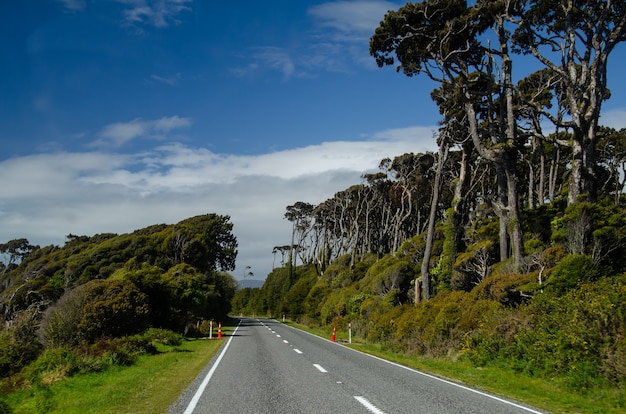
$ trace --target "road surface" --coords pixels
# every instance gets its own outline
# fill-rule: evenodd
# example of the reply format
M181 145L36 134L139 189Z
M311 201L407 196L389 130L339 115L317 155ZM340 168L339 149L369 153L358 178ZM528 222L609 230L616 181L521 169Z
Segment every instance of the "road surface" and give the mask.
M278 413L301 414L339 413L346 414L418 413L509 414L541 413L540 411L436 378L426 374L364 354L344 346L290 327L271 319L242 319L232 336L221 338L225 342L220 351L198 378L170 409L170 414L212 413L261 414Z

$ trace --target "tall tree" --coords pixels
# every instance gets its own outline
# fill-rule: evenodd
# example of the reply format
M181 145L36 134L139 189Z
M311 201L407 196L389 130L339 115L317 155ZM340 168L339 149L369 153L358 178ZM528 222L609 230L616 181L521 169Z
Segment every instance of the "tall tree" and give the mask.
M370 39L370 52L375 58L379 66L393 65L396 59L399 63L397 70L410 77L424 73L433 80L450 87L457 97L466 117L468 132L474 147L480 156L490 161L497 172L498 198L492 205L500 218L500 260L507 260L511 251L516 264L521 263L523 248L518 201L516 161L517 152L516 119L513 102L512 63L509 52L510 36L505 26L508 14L515 14L507 2L481 1L469 8L464 0L431 0L419 3L409 3L397 11L390 11ZM490 39L483 44L484 34L489 27L494 30L496 47L492 48Z
M284 217L292 223L292 230L290 254L289 260L290 272L290 277L293 281L293 271L300 244L310 230L311 223L314 206L309 203L299 201L292 205L287 207ZM294 254L294 248L296 249Z
M523 12L516 21L518 26L514 34L517 49L523 53L529 53L558 76L563 98L562 102L570 118L564 120L561 113L553 114L546 111L545 115L558 126L572 129L572 154L570 180L568 188L568 204L574 203L581 194L586 194L590 200L596 199L597 185L595 166L598 122L603 101L609 97L607 86L607 65L609 56L617 44L626 40L626 3L622 0L522 0Z

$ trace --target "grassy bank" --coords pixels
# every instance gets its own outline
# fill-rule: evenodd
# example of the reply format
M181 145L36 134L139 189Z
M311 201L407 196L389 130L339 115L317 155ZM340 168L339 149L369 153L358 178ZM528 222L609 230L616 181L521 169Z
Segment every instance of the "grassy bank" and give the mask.
M103 372L77 375L54 382L47 386L37 386L15 392L1 398L0 413L22 414L43 413L83 414L88 413L125 413L144 414L165 413L170 406L192 382L215 354L224 340L186 340L179 346L174 347L158 345L159 354L141 356L134 365L112 367ZM232 330L228 327L224 327L225 336Z

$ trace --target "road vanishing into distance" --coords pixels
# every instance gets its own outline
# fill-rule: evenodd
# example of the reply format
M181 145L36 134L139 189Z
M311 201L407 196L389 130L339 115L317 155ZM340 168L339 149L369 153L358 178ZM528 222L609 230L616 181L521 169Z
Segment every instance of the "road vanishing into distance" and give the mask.
M475 414L495 413L499 414L540 413L540 411L437 378L354 350L345 346L285 325L273 319L243 319L231 336L222 338L226 342L199 377L170 409L171 414L211 413L264 414L285 413L289 414L322 413L361 414L373 413L442 414L452 413Z

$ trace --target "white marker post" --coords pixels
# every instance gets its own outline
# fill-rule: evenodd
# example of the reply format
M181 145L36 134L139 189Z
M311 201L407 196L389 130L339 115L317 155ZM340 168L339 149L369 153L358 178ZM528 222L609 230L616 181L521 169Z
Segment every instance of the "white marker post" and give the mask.
M209 340L210 339L212 339L213 322L211 319L210 324Z
M352 342L352 332L351 323L349 323L348 328L349 339L348 341L350 345Z

